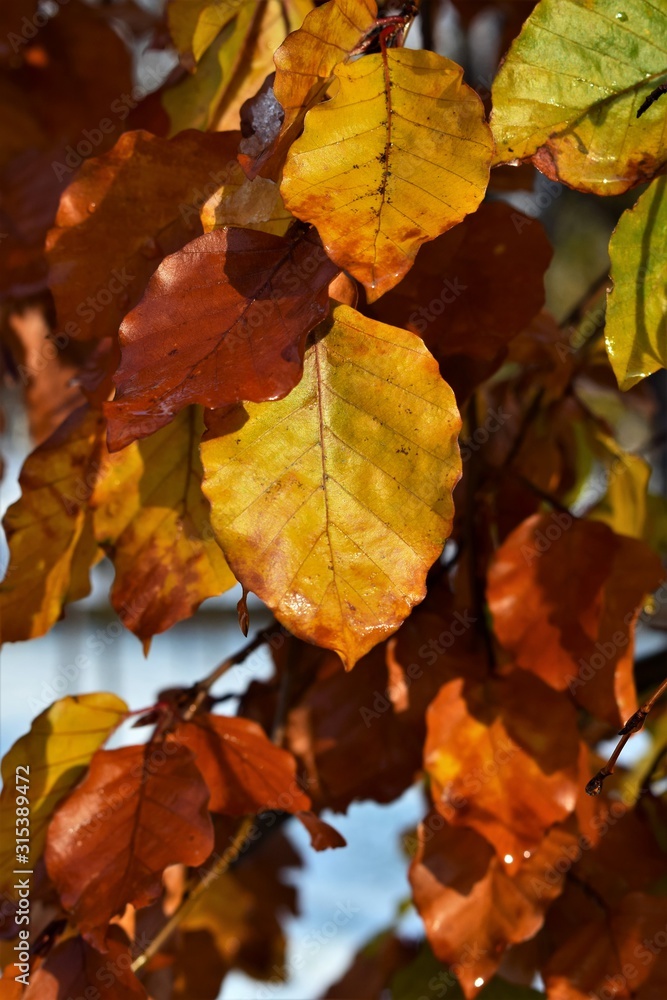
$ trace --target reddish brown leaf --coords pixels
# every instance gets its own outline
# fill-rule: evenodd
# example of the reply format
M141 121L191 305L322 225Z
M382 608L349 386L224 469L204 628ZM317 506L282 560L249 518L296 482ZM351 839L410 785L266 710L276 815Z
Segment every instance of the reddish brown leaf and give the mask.
M48 236L49 282L55 299L59 322L70 338L84 340L116 337L122 318L139 300L149 279L162 259L180 248L201 231L199 208L226 179L229 167L234 165L239 133L205 134L194 130L181 133L172 140L159 139L143 131L127 132L107 154L88 160L62 196L55 226Z
M432 793L436 807L451 824L474 827L493 845L512 871L520 864L525 852L537 849L549 827L567 817L575 807L579 779L576 716L570 701L527 672L517 671L504 680L474 686L457 679L443 686L427 712L428 733L424 749L424 764L432 779Z
M465 398L476 384L489 377L504 359L508 341L527 325L544 304L543 276L552 255L550 244L540 223L502 202L483 203L477 212L443 235L421 247L411 270L402 282L368 307L374 317L418 333L439 362L443 376L454 389L458 400Z
M84 937L100 950L105 950L104 933L111 917L121 914L129 902L137 908L150 904L161 892L161 873L170 864L200 865L210 855L213 845L213 830L207 807L209 793L190 753L186 748L166 743L99 751L93 757L87 777L55 813L49 829L45 856L47 867L65 908L70 911Z
M569 690L578 702L595 715L618 727L637 708L633 674L634 625L645 596L657 588L664 575L659 558L643 542L616 534L603 523L579 520L564 513L535 515L522 523L499 548L488 573L488 598L498 639L514 658L517 666L532 671L557 690Z
M428 939L437 957L445 963L457 963L457 976L467 998L473 997L498 968L504 951L509 945L530 939L541 927L546 909L561 891L564 878L553 866L563 858L565 849L574 843L574 837L556 828L547 835L537 852L522 861L514 876L486 840L473 830L449 826L438 813L432 812L419 827L419 850L409 872L415 904L424 922ZM554 878L544 878L547 870L554 872Z
M246 719L209 714L196 716L192 722L181 722L175 730L173 739L191 749L195 756L195 761L210 790L211 796L209 806L212 812L219 812L234 816L242 816L272 809L298 812L310 809L310 801L296 782L296 763L290 753L275 746L257 724Z
M79 936L69 938L55 948L46 960L30 978L30 985L23 995L23 1000L64 1000L64 998L94 996L90 991L94 988L96 997L104 996L104 1000L147 1000L148 995L130 968L132 959L125 934L117 927L111 926L105 941L103 954Z
M196 402L214 408L245 400L257 402L284 397L299 381L303 367L303 354L306 336L326 314L329 283L339 270L327 257L314 232L296 228L290 236L278 237L255 231L231 228L207 233L165 260L151 280L143 300L126 319L121 330L122 362L116 377L117 392L115 401L108 405L110 447L115 450L162 427L186 404Z
M316 814L311 811L305 812L296 813L297 818L303 825L311 836L311 847L317 851L319 851L335 848L344 847L347 843L343 836L332 826L319 818Z

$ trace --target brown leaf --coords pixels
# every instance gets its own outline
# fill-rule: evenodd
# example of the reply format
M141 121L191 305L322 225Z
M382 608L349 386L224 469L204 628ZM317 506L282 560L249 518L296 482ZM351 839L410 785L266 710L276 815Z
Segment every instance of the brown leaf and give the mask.
M319 818L313 811L304 811L296 814L297 819L301 822L311 837L311 847L317 851L343 847L347 845L345 838L332 826Z
M516 671L505 679L480 685L466 685L462 679L445 684L427 711L427 733L423 761L432 781L432 794L436 807L451 824L473 827L493 845L499 857L514 871L528 852L536 850L551 825L564 819L574 810L579 786L578 741L575 713L570 701L527 672Z
M116 377L117 393L115 401L108 405L110 446L113 451L164 426L185 404L198 402L208 407L223 407L241 400L260 401L284 397L299 381L303 368L303 353L308 332L326 315L328 285L339 269L328 259L315 233L298 228L289 237L278 237L255 231L231 228L208 233L189 244L181 251L165 259L150 282L142 302L127 317L121 330L122 362Z
M449 826L437 812L432 812L419 827L419 851L409 871L415 904L424 922L428 939L437 957L445 963L458 963L457 976L467 998L471 998L496 971L508 946L531 938L541 927L546 909L561 891L564 876L555 870L555 879L547 881L544 877L545 869L561 859L565 847L573 843L575 838L556 828L547 835L537 852L521 862L515 874L511 875L506 864L496 855L492 846L474 830Z
M255 723L246 719L208 714L196 716L192 722L181 722L175 729L173 739L191 749L195 756L195 761L210 790L209 810L235 816L242 816L268 810L283 810L292 813L310 809L310 799L302 791L296 780L296 763L290 753L273 745L262 729Z
M624 723L637 707L633 675L634 625L645 596L658 587L664 575L659 558L641 541L617 535L603 523L580 520L558 512L535 515L522 523L497 551L488 574L488 599L498 639L512 655L517 666L533 672L557 690L568 690L585 709L615 726Z
M23 995L23 1000L62 1000L66 997L90 997L91 984L97 996L101 993L93 984L99 984L103 989L104 1000L148 1000L148 995L130 968L132 957L130 953L126 936L118 927L111 926L105 940L103 954L80 936L71 937L59 944L30 978L30 985Z
M189 751L181 746L165 743L98 751L92 759L88 775L71 796L57 809L47 834L46 865L64 906L72 915L84 937L100 950L105 950L104 934L111 917L121 914L129 902L137 908L150 904L160 894L162 871L170 864L200 865L207 859L213 849L213 830L207 807L209 793Z
M483 203L479 210L450 231L421 247L411 270L402 282L369 307L372 316L419 334L439 362L443 376L453 387L458 400L466 397L475 385L489 377L504 359L508 342L533 319L545 303L543 277L552 255L550 244L540 223L502 202Z
M123 134L110 152L87 161L62 196L54 230L48 236L49 283L55 299L59 321L70 338L85 340L116 336L123 317L139 300L148 281L163 257L177 250L201 232L199 210L208 197L227 179L229 167L234 166L239 133L206 134L189 130L170 140L157 138L142 130Z

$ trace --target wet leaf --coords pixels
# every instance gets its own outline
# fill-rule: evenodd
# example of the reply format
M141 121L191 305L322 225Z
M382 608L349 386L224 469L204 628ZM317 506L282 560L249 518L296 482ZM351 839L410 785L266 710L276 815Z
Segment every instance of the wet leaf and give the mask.
M208 407L223 407L246 398L256 402L285 396L301 378L305 337L326 314L327 286L337 272L313 233L298 231L284 238L238 228L207 233L164 260L151 280L142 302L126 317L121 330L122 360L116 376L116 400L108 406L110 448L115 450L166 425L188 403L200 403Z
M497 552L489 570L488 599L498 640L513 656L517 666L533 672L557 690L569 690L576 700L595 716L621 726L637 707L633 675L634 623L646 595L658 587L664 575L659 559L643 542L614 534L605 524L580 520L562 512L531 516L514 531Z
M207 859L213 849L213 831L207 807L209 793L188 749L172 745L146 744L95 753L86 778L55 814L48 831L45 863L63 904L71 914L82 934L95 947L104 951L104 935L110 919L122 913L129 902L137 909L152 902L160 893L162 871L170 864L200 865Z
M15 742L2 761L1 829L3 846L0 855L0 888L12 881L12 870L17 867L15 837L17 785L27 785L30 813L29 868L33 868L41 854L45 843L47 826L58 803L80 778L96 750L101 746L128 711L126 703L114 694L101 692L61 698L42 712L33 720L30 731ZM29 770L27 777L24 768Z
M10 548L10 562L0 589L0 614L2 641L17 641L44 635L61 616L66 603L84 597L89 591L88 573L99 556L87 504L99 470L103 444L104 422L99 413L83 407L73 413L59 429L30 455L24 465L20 479L22 495L8 510L3 521Z
M620 387L626 390L659 369L667 367L667 340L665 336L667 305L665 295L667 215L666 178L659 178L641 195L634 207L623 213L611 239L609 247L613 290L609 293L605 331L608 354Z
M424 748L424 765L431 778L434 805L451 824L472 827L486 838L513 873L522 862L525 852L530 853L540 846L549 827L567 817L575 808L579 779L576 716L569 700L529 674L518 670L505 679L480 685L466 685L459 679L444 685L427 711L427 736ZM531 705L530 716L525 715L525 705Z
M454 964L465 996L472 999L496 971L508 946L531 938L542 925L546 909L562 890L564 877L554 866L566 855L565 848L574 846L575 838L555 828L547 835L539 850L528 859L522 861L516 874L512 874L483 837L473 830L448 825L438 813L431 812L419 829L419 850L409 872L415 904L424 922L428 939L435 954L443 962ZM546 876L553 871L554 878Z
M398 283L411 267L420 246L456 225L479 206L487 186L492 144L479 97L462 82L462 69L436 53L405 49L389 49L385 55L372 55L335 67L338 89L333 98L308 112L303 135L290 147L281 188L286 207L297 217L316 225L328 254L363 284L371 302Z
M456 438L460 425L453 395L420 340L410 333L369 320L345 306L337 306L329 323L318 331L307 353L303 379L295 390L278 403L245 406L246 423L239 409L213 418L201 451L205 474L204 491L210 501L213 528L238 579L262 598L294 635L338 651L348 667L384 637L392 633L424 594L425 576L451 530L452 507L451 492L461 472Z
M519 37L514 42L493 84L491 123L500 163L532 157L536 166L553 180L560 180L577 189L604 195L618 194L660 172L667 160L663 112L648 113L637 119L636 114L646 97L665 79L667 62L667 16L643 0L627 0L616 6L589 0L542 0L526 21Z
M144 641L194 613L202 601L228 590L236 582L213 535L209 519L209 507L201 492L201 464L199 458L199 441L203 424L201 413L193 406L181 412L167 427L111 456L107 456L90 500L96 538L114 563L116 573L110 600L125 625Z

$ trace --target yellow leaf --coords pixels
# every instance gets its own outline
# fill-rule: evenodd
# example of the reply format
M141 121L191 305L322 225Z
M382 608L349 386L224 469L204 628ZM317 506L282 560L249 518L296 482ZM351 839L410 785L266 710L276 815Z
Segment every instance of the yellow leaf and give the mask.
M251 180L247 179L239 164L235 163L229 170L230 179L211 195L202 207L200 214L204 232L208 232L227 226L232 226L253 229L280 236L284 235L293 220L293 216L285 209L278 184L271 180L261 177L257 177Z
M627 389L659 369L667 366L667 194L667 178L659 178L650 185L633 207L623 213L610 241L609 249L613 289L608 295L605 335L609 358L621 389Z
M453 514L452 491L462 472L457 440L460 419L452 391L439 374L438 366L417 335L363 317L349 306L336 306L331 320L319 327L307 352L302 381L285 399L217 413L202 446L204 490L210 501L212 526L238 579L260 596L290 631L308 641L336 650L349 668L380 640L393 632L425 594L425 573L440 553L451 528Z
M658 106L637 119L637 111L653 89L667 77L667 9L643 0L623 0L617 6L604 0L541 0L524 24L522 32L514 42L493 84L491 125L498 150L498 163L535 157L535 163L545 174L580 190L606 195L618 194L658 173L667 160L667 143L664 136L664 110Z
M276 70L274 93L285 112L280 138L293 136L302 122L306 111L324 96L336 66L350 55L374 23L377 16L377 5L374 0L331 0L309 14L300 29L289 35L275 53L274 59Z
M601 500L585 514L587 518L604 522L617 534L643 539L647 517L647 499L648 485L651 474L650 465L640 457L624 451L611 436L598 432L593 436L592 447L594 452L600 456L605 465L600 484L605 488L605 493Z
M214 121L214 128L219 131L238 129L240 108L245 101L255 96L268 76L274 72L274 54L284 40L286 33L299 28L305 18L312 10L312 0L269 0L263 6L248 35L241 60L229 87L225 92Z
M163 103L170 118L172 135L188 128L213 129L232 129L238 127L238 112L243 101L257 90L266 76L273 71L273 53L288 31L299 27L312 5L310 0L219 0L205 2L199 0L173 0L169 12L170 30L179 51L197 62L196 72L164 92Z
M58 700L33 720L30 731L15 742L3 759L1 765L3 785L0 803L0 887L7 887L15 880L12 872L20 867L33 868L43 851L48 824L57 804L78 781L93 755L128 712L127 704L114 694L101 692L67 697ZM16 860L15 832L18 785L28 785L30 839L29 864L23 865ZM29 767L29 776L25 778L25 771L16 768Z
M83 407L72 414L58 430L29 456L24 465L20 479L22 495L8 510L3 521L10 547L10 562L5 578L0 586L0 632L2 641L18 641L44 635L61 616L65 603L85 596L89 592L88 571L98 558L98 550L92 531L92 524L87 505L98 473L104 433L104 421L100 414Z
M331 258L365 285L369 301L373 301L400 281L411 267L419 247L457 224L481 204L487 184L493 145L480 99L462 80L462 68L443 57L427 51L391 49L385 54L369 55L334 70L339 87L334 97L307 113L303 135L290 147L281 188L286 207L296 216L315 225Z
M189 407L179 413L169 425L145 439L109 456L91 497L96 537L107 550L114 563L116 574L111 593L112 603L125 625L145 641L192 614L203 600L227 590L236 582L212 533L208 505L201 491L201 465L197 449L203 426L200 407Z

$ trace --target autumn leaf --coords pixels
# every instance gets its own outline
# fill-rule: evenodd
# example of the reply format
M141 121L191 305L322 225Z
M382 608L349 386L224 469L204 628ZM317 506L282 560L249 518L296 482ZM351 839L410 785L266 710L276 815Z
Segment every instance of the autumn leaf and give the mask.
M627 389L659 369L667 367L667 340L665 336L665 315L667 310L664 294L667 253L664 248L667 228L666 178L659 178L654 181L640 197L634 207L623 213L609 243L613 289L608 295L605 335L609 358L621 389Z
M329 256L364 284L370 303L398 283L412 265L419 247L457 224L480 205L487 185L492 143L479 97L462 82L462 68L435 53L405 49L391 49L384 54L370 55L353 62L339 64L334 71L339 88L332 99L312 109L306 117L303 135L290 147L281 188L286 207L299 218L316 225Z
M667 15L642 0L628 0L618 7L587 0L542 0L526 20L520 35L514 42L493 83L491 124L498 151L498 163L533 158L535 165L551 179L560 180L579 190L605 195L619 194L659 173L667 160L667 149L663 135L664 115L649 113L637 120L637 112L645 99L665 77L667 62Z
M157 138L144 131L126 132L106 155L87 160L62 197L55 225L48 238L49 281L60 322L68 337L85 340L116 336L123 317L138 301L161 259L177 250L201 232L198 211L206 199L223 183L235 161L239 134L205 135L191 130L170 140Z
M625 721L637 708L633 674L633 627L645 596L657 588L664 576L659 558L641 541L614 534L605 524L577 519L565 513L535 515L522 523L506 540L496 554L489 571L487 595L498 640L513 657L517 666L533 672L557 690L569 690L576 700L592 714L617 726Z
M306 334L326 315L328 286L338 270L328 259L314 234L300 230L285 238L234 228L207 233L164 260L151 280L142 302L126 317L121 330L122 362L116 375L117 397L108 407L110 450L116 450L165 426L176 413L191 402L210 407L223 407L241 400L277 399L288 393L301 377Z
M195 72L163 94L163 103L171 121L172 135L189 128L209 129L229 127L228 123L238 112L243 101L260 86L263 80L273 69L273 53L285 36L285 32L298 28L313 5L309 0L197 0L171 0L168 9L168 19L171 34L186 63L198 62Z
M273 744L259 726L250 720L206 713L195 717L192 722L180 722L174 732L174 740L190 749L211 793L209 807L211 811L239 817L268 810L282 810L292 813L310 809L310 798L304 794L296 780L296 764L291 754Z
M592 996L603 996L613 988L617 997L636 997L640 1000L651 1000L662 995L667 986L667 963L663 949L660 945L667 923L667 901L663 897L634 892L624 897L620 906L609 913L598 913L573 932L548 958L542 975L550 995L567 1000L587 1000Z
M181 922L182 944L176 951L174 967L175 1000L188 1000L208 996L217 996L223 976L234 967L255 979L275 978L284 973L286 954L284 919L299 912L296 890L286 879L286 870L301 866L302 860L282 831L274 831L269 839L255 841L252 849L232 871L227 871L215 879ZM217 975L216 989L204 993L204 980L211 977ZM204 947L209 960L205 965L197 955Z
M2 641L17 641L44 635L61 616L66 603L84 597L89 591L88 575L91 566L97 561L98 553L87 503L99 469L103 444L104 422L100 414L84 406L73 413L59 429L30 455L24 465L20 479L22 495L8 510L3 521L9 544L10 562L0 589L0 614Z
M568 816L575 807L579 776L576 716L569 700L526 672L517 671L501 681L470 685L459 679L444 685L427 710L427 734L424 750L424 765L431 779L434 804L450 824L473 827L491 843L511 872L519 866L524 856L540 846L548 829ZM525 715L525 705L531 704L531 715Z
M58 809L49 826L45 858L48 872L63 902L87 941L100 950L105 950L104 935L111 917L122 913L128 903L138 908L147 905L160 895L162 871L170 864L200 865L207 859L213 849L213 831L207 807L209 793L188 749L172 745L147 744L99 752L93 756L87 777Z
M17 855L15 840L17 785L28 786L30 841L28 854L32 868L42 853L48 825L55 808L63 797L78 781L96 750L101 746L128 711L126 703L114 694L101 692L61 698L42 712L33 720L30 731L15 742L2 761L3 788L0 798L0 827L3 847L0 853L0 888L11 882Z
M84 996L92 988L99 992L93 984L97 983L103 987L105 1000L148 1000L148 994L130 968L132 958L126 937L120 928L113 926L109 928L103 954L79 936L70 937L58 945L47 957L45 961L30 977L30 985L23 995L23 1000L60 1000L64 996L63 987L67 990L67 996Z
M267 176L271 176L276 160L281 163L289 146L301 130L306 112L325 96L336 66L350 56L373 25L377 16L377 5L374 0L331 0L309 13L300 29L292 32L275 52L274 59L276 70L273 91L285 114L276 142L264 149L254 162L245 165L251 178L260 170Z
M261 177L250 180L246 177L240 165L236 163L230 170L230 179L211 195L201 209L201 220L205 233L227 226L255 229L278 236L284 236L294 218L284 207L279 186L275 181Z
M556 866L575 844L575 837L556 828L548 833L538 851L522 861L514 874L483 837L474 830L448 825L438 813L431 812L419 829L419 850L410 870L410 878L415 904L424 922L427 937L436 956L443 962L456 965L459 981L467 998L474 997L497 969L508 946L531 938L543 924L545 911L562 890L564 876Z
M451 492L461 473L456 438L461 424L450 388L441 380L436 363L415 335L365 318L347 306L337 306L329 322L317 332L307 354L302 382L281 402L246 406L247 422L239 409L214 418L202 448L204 491L210 501L212 526L238 580L259 595L294 634L338 652L348 667L384 637L392 633L424 595L424 578L451 530L452 508Z
M201 465L199 457L199 441L203 424L201 414L195 407L189 407L181 412L167 427L111 456L107 456L90 499L96 538L115 564L116 575L111 592L111 602L126 626L145 642L183 618L190 617L205 598L218 595L234 585L235 580L212 533L208 505L201 492Z
M540 223L502 202L485 202L459 225L421 247L412 268L399 284L370 306L372 317L404 327L419 335L439 362L443 376L453 388L460 403L477 383L487 379L505 358L509 341L529 324L544 305L544 275L552 255L550 244Z

